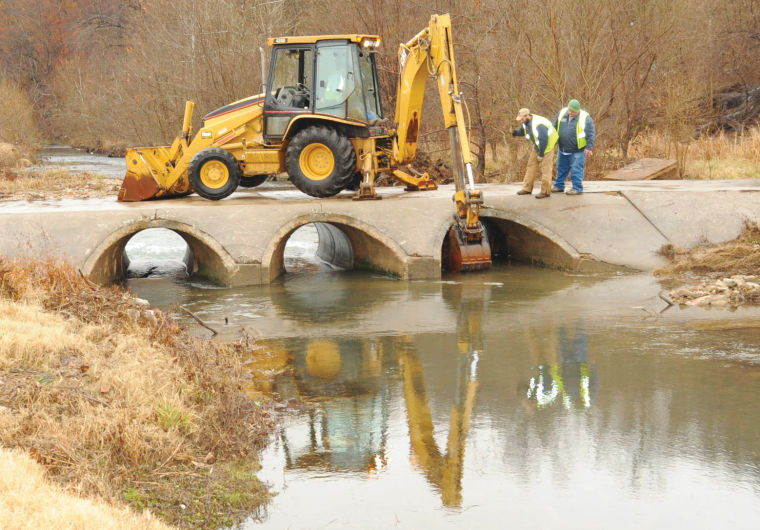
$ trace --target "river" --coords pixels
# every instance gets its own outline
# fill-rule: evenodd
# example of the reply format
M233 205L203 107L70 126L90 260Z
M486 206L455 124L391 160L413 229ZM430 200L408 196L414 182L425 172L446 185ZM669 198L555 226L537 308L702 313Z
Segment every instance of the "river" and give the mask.
M181 262L185 243L169 230L146 231L134 237L127 249L134 267L129 289L162 309L182 304L228 339L257 337L257 346L289 358L289 368L277 376L267 390L288 406L288 421L279 427L262 456L260 476L276 493L271 503L244 523L244 528L586 528L757 528L760 517L760 311L669 307L658 295L662 287L648 274L587 276L517 265L496 265L490 272L447 276L441 281L404 282L369 273L329 270L313 257L318 235L307 226L294 234L286 249L286 275L270 286L225 289L183 276ZM208 332L180 314L201 335Z

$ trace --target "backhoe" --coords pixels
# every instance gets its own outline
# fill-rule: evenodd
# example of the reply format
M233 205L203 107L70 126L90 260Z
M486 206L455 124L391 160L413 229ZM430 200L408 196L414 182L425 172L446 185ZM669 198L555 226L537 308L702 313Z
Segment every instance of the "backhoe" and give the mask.
M491 262L490 247L478 213L483 197L474 184L471 156L456 73L449 15L432 15L428 26L399 48L399 79L393 125L384 118L374 54L381 37L361 34L270 38L266 43L273 49L264 93L231 103L205 115L195 136L192 130L193 102L187 101L182 130L170 146L132 148L126 154L127 172L117 199L121 201L137 201L196 193L210 200L224 199L239 187L256 187L271 175L286 172L296 188L313 197L330 197L346 189L355 189L355 200L379 199L374 186L376 176L381 172L405 184L408 191L437 189L434 180L410 167L416 153L425 87L428 77L436 79L446 128L449 132L454 168L456 214L448 238L447 268L455 272L489 268Z

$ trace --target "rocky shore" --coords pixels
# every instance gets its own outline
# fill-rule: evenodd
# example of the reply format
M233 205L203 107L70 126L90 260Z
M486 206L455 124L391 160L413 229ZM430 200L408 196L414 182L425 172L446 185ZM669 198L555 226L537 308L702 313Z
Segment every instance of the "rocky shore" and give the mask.
M706 279L697 284L684 286L669 291L670 300L674 303L687 306L708 307L712 306L719 307L736 307L744 305L760 304L760 276L736 275L732 276L711 280Z

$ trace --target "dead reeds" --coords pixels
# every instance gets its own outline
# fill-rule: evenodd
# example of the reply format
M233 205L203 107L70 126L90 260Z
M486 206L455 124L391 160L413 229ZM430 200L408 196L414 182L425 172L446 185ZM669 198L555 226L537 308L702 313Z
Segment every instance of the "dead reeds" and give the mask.
M637 158L655 157L676 159L676 152L683 153L684 179L716 180L750 178L760 178L760 126L755 126L738 133L730 133L720 132L714 135L704 135L681 143L678 151L669 136L662 132L652 130L641 134L631 143L630 155Z
M746 222L741 234L735 240L709 245L700 245L693 248L685 249L671 244L665 245L659 252L670 260L670 264L655 271L656 275L660 277L669 277L691 273L701 275L721 276L744 275L755 275L760 274L760 228L756 223Z
M237 517L256 509L268 496L254 476L256 451L272 424L269 413L243 395L242 345L216 343L192 337L175 320L116 287L102 288L93 285L66 263L49 259L32 261L0 261L0 446L21 448L45 466L53 479L80 493L125 502L138 509L148 508L168 522L203 527L234 523Z
M7 200L22 200L76 198L115 197L121 184L121 180L108 178L88 173L73 174L64 169L47 170L39 172L16 168L0 170L0 201Z

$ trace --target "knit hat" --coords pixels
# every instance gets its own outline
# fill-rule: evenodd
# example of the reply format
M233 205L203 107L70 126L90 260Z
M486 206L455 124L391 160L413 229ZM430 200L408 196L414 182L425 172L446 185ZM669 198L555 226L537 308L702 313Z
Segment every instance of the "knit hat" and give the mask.
M522 121L523 118L529 115L530 115L530 110L527 108L521 108L518 112L516 119L516 121Z
M568 109L574 112L578 112L581 110L581 106L578 100L574 99L571 99L568 104Z

